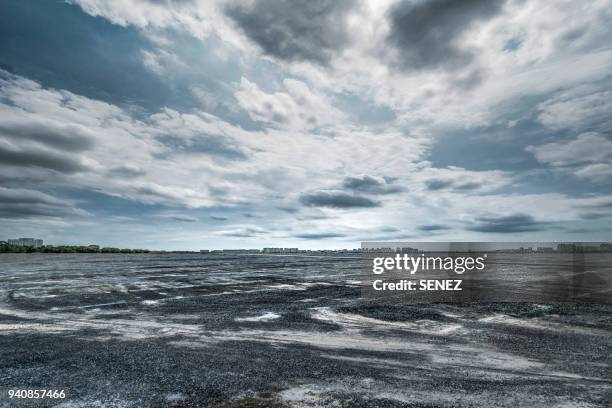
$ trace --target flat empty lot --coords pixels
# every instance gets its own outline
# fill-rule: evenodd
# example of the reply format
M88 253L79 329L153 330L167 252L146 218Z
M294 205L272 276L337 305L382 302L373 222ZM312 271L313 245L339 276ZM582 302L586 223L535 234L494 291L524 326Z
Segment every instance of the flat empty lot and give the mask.
M612 407L612 306L600 305L544 304L445 304L423 305L389 304L363 300L359 280L360 261L357 257L237 256L186 254L78 254L0 254L0 386L4 388L62 388L68 393L65 400L23 401L0 399L0 406L118 407L439 407Z

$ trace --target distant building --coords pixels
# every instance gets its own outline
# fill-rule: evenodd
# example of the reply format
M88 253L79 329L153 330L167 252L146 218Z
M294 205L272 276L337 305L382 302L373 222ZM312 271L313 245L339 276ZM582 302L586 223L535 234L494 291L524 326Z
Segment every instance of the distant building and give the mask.
M264 253L271 254L281 254L294 253L298 253L300 249L296 248L263 248L262 252Z
M561 243L563 244L558 244L557 247L558 252L570 253L576 251L576 245L574 244Z
M258 254L261 252L257 249L224 249L223 252L225 254Z
M41 239L29 238L19 238L17 239L9 239L8 242L9 245L19 246L38 247L42 247L43 245L43 240Z
M397 252L404 253L418 253L419 251L418 249L410 247L398 247L397 250Z
M210 250L206 249L202 249L201 248L200 253L210 253Z

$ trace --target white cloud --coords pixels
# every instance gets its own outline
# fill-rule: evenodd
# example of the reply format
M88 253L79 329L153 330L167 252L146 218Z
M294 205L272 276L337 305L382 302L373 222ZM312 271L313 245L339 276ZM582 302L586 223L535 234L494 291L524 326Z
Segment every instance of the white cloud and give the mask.
M561 194L502 194L519 179L509 172L436 165L431 155L438 133L508 122L507 105L523 105L531 96L554 95L537 106L538 121L549 129L580 131L608 125L611 94L597 82L609 76L612 60L609 44L611 2L597 0L587 3L571 1L546 2L510 0L500 14L473 26L454 41L477 52L469 65L456 72L390 66L383 52L389 28L388 11L393 1L362 1L348 16L351 41L324 66L303 62L288 62L261 56L259 49L229 23L222 10L224 2L199 0L175 2L136 0L72 0L88 13L122 26L137 26L157 47L140 54L144 64L174 85L183 62L166 34L179 29L199 39L214 38L210 51L236 56L233 68L240 79L231 96L221 100L211 87L194 81L186 86L210 112L227 109L228 117L249 116L260 127L255 131L207 112L166 107L152 114L135 115L128 109L81 96L61 89L47 89L25 78L15 77L1 82L0 123L36 124L94 141L91 145L68 153L46 138L28 139L0 134L0 147L13 151L52 153L81 165L78 171L62 173L42 166L24 168L3 163L0 181L86 189L145 203L173 207L172 215L182 216L181 209L234 207L262 214L255 224L216 225L211 231L216 238L235 237L259 239L289 231L338 232L349 237L379 233L382 226L396 226L401 234L414 234L416 226L435 222L461 228L463 222L479 215L526 213L547 221L576 216L575 200ZM610 176L611 141L601 133L585 133L569 141L555 141L526 148L541 162L582 179L603 182ZM346 211L300 207L299 198L303 192L339 189L347 176L367 176L380 181L390 177L402 191L377 197L382 207ZM397 120L379 125L365 125L337 103L343 96L392 111ZM228 82L219 81L227 93ZM191 230L189 240L198 234Z
M595 127L607 130L612 129L612 120L609 113L612 112L612 92L606 90L602 91L594 86L583 86L563 92L548 100L542 103L538 107L540 113L538 117L539 121L549 128L557 130L564 129L582 129Z
M308 130L332 125L336 123L346 121L346 117L338 110L331 103L324 95L313 92L306 83L295 79L283 79L283 89L273 93L265 93L254 83L243 77L240 82L239 88L234 95L242 108L246 110L253 120L265 123L280 128L288 128L298 130Z
M588 133L583 133L573 140L565 142L556 142L535 146L531 146L527 147L527 151L532 152L539 161L556 166L562 166L585 162L593 162L608 161L612 160L612 141L599 134L590 132Z
M173 29L185 31L198 38L204 38L214 34L218 35L228 41L235 39L235 43L239 44L238 36L226 26L221 9L222 2L204 0L182 1L119 0L68 0L72 3L77 4L87 13L94 16L104 17L116 25L125 26L131 25L144 30L161 29Z
M611 173L612 149L612 141L604 136L593 132L589 132L580 135L574 139L569 141L555 142L536 146L529 146L525 149L534 154L537 160L558 168L563 171L568 172L572 172L578 177L588 179L594 181L606 181Z
M576 177L592 180L596 182L609 182L612 178L612 165L608 163L597 163L595 164L590 164L576 170L575 173Z

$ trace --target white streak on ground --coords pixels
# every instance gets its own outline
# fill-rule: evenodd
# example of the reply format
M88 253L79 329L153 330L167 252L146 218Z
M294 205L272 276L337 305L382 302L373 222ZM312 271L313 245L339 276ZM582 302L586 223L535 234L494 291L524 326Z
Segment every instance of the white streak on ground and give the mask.
M262 315L258 316L257 316L238 318L233 319L238 322L264 322L273 320L277 319L281 317L280 315L272 312L267 312Z

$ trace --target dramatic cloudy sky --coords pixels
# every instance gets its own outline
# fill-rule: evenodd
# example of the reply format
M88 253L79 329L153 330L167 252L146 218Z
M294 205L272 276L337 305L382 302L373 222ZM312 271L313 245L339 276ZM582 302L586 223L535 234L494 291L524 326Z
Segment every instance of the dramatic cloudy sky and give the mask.
M612 1L470 0L306 0L179 0L5 0L0 2L0 237L37 236L52 244L77 243L171 249L282 246L309 248L357 247L360 240L611 240L612 225Z

